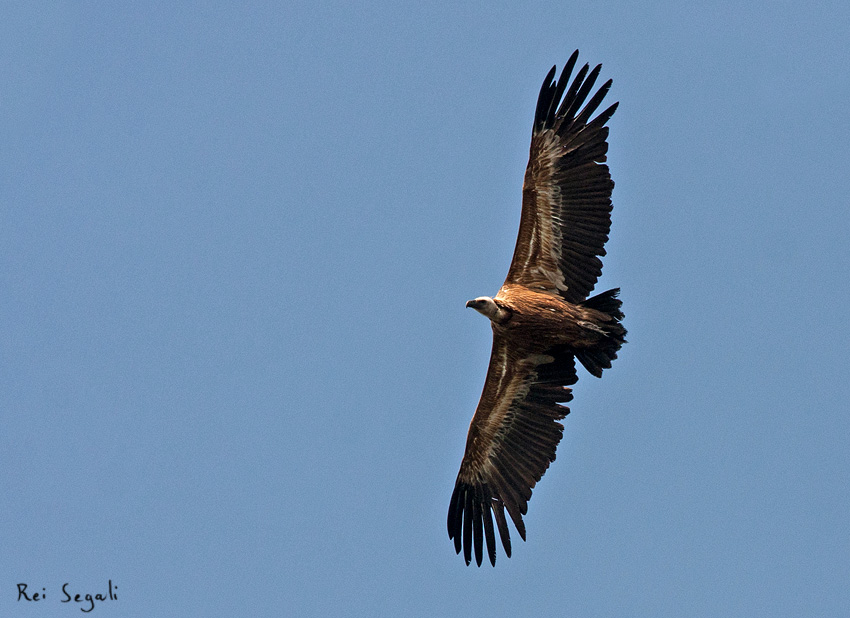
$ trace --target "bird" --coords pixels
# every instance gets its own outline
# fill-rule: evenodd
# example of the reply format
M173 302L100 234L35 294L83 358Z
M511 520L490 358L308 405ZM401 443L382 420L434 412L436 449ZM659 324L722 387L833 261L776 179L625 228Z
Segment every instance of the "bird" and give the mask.
M591 119L612 86L610 78L588 99L601 71L601 64L592 69L586 64L571 78L580 52L574 51L556 81L556 65L549 71L541 86L534 115L529 160L524 177L521 216L516 246L506 279L495 297L480 296L465 304L490 319L493 333L492 351L481 397L470 424L463 458L450 501L447 520L448 533L457 554L463 551L466 566L471 563L473 550L476 564L481 567L485 542L490 563L495 567L497 548L495 534L497 530L506 556L511 557L511 540L505 511L524 542L527 536L523 519L534 487L554 460L564 430L560 421L571 411L564 404L572 400L572 386L577 382L576 359L592 376L601 377L626 341L618 287L589 297L601 274L604 246L610 233L613 183L607 163L609 121L620 103L614 103Z

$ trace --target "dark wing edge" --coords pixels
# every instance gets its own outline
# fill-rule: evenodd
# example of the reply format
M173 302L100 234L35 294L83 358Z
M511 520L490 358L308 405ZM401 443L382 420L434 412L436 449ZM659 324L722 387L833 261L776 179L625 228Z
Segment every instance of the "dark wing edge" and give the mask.
M450 502L447 521L448 533L458 554L463 549L466 565L471 564L473 549L477 566L481 566L485 541L490 563L495 567L496 557L495 529L498 531L506 556L511 557L511 543L505 510L513 522L521 538L525 541L526 533L523 518L534 487L555 459L557 446L563 435L563 426L559 421L569 413L569 408L558 404L572 400L571 385L577 381L573 351L565 347L554 348L543 355L513 364L522 366L509 379L510 385L505 380L507 367L498 367L505 359L496 340L481 400L471 423L465 453ZM503 411L495 408L511 390L515 395L506 403Z
M534 119L530 154L523 190L523 205L517 243L506 283L517 283L558 294L570 302L576 303L586 299L601 274L604 247L610 231L611 194L614 185L606 164L609 128L605 125L617 109L618 103L614 103L591 120L611 87L612 80L608 80L587 100L601 71L601 64L592 69L586 63L570 81L578 56L576 49L555 82L556 67L552 68L541 86Z

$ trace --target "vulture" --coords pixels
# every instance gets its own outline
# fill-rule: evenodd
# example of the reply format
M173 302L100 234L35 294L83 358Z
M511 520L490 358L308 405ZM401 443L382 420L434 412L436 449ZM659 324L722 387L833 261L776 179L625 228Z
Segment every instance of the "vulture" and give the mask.
M602 66L584 65L571 80L579 51L573 53L556 82L554 65L542 84L534 117L529 160L524 178L521 216L517 242L506 280L494 298L481 296L465 304L490 319L493 333L492 351L482 394L469 428L465 451L449 505L447 522L449 538L469 566L473 552L477 565L481 566L485 544L490 563L495 567L498 533L507 558L512 554L506 511L522 540L527 537L523 520L533 489L556 456L556 448L562 438L563 426L560 422L570 411L564 404L572 399L571 386L577 382L576 360L592 375L600 378L626 340L618 288L588 297L600 276L611 220L613 182L606 164L608 123L619 103L615 103L592 118L611 86L610 79L591 95Z

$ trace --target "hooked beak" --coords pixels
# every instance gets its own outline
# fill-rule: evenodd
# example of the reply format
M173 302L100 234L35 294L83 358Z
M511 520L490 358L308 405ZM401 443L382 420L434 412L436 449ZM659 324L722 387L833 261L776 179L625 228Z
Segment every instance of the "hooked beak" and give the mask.
M465 304L466 308L474 308L476 305L477 304L475 300L470 300Z

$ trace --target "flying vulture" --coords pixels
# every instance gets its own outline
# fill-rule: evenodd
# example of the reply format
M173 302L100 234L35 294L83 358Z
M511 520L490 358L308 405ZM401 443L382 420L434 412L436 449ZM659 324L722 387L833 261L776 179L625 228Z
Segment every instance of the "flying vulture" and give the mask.
M477 565L481 566L485 541L490 563L496 565L496 529L508 558L512 551L506 511L523 540L527 537L523 518L533 489L555 457L564 427L559 422L570 410L561 404L572 400L571 386L577 382L576 358L592 376L601 377L626 339L618 288L587 298L601 274L601 260L610 229L612 182L606 162L608 122L619 104L615 103L591 119L611 86L609 79L588 100L602 66L584 65L570 82L579 52L574 52L556 82L554 65L542 84L534 118L529 160L524 180L521 218L517 243L506 280L494 298L479 297L465 304L489 318L493 332L492 352L481 398L470 425L465 451L449 506L448 532L457 553L463 550L466 564L470 565L473 549Z

